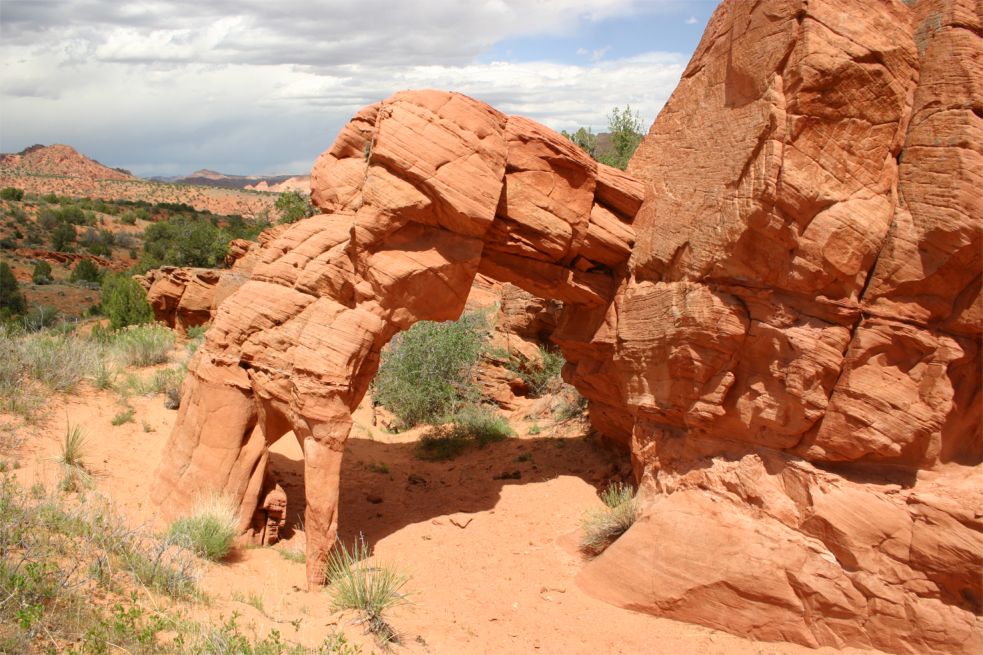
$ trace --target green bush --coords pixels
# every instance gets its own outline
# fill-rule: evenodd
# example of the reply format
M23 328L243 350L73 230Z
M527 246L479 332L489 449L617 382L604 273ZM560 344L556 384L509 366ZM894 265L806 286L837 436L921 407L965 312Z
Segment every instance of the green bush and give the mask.
M628 485L617 483L608 487L600 496L605 505L604 509L588 512L582 520L581 525L583 533L580 543L581 550L590 555L595 556L599 554L632 526L637 519L639 508L634 496L634 490Z
M23 293L19 290L19 286L12 270L6 262L0 260L0 319L11 316L22 314L26 309L26 301Z
M310 216L315 212L310 202L309 197L297 191L288 191L281 194L275 203L275 209L281 213L280 223L293 223Z
M238 238L254 239L266 224L256 222L248 222L238 216L225 217L224 225L220 216L190 215L180 214L167 220L153 223L144 231L144 250L139 267L145 270L165 265L219 268L223 266L230 240Z
M101 310L110 319L110 323L113 329L117 329L127 326L145 324L153 321L153 312L146 299L146 294L142 287L130 276L123 274L109 274L103 279L101 294Z
M75 241L77 237L76 229L74 225L67 223L58 223L51 232L51 242L53 251L67 252L71 251L71 246Z
M32 281L34 284L43 285L53 283L53 276L51 266L47 262L39 260L35 262L32 273Z
M98 266L94 262L89 259L81 259L73 270L70 277L70 282L89 282L98 283L102 276Z
M0 190L0 199L15 201L22 201L25 192L21 189L13 187L6 187Z
M600 162L624 170L635 151L640 144L643 136L642 129L642 123L639 113L631 111L630 105L626 105L624 111L615 106L608 118L608 125L613 151L600 156Z
M383 352L381 364L373 383L373 398L396 416L405 428L424 422L436 422L477 398L478 393L474 382L475 370L488 337L487 319L485 313L471 312L463 315L458 321L441 323L421 321L405 332L395 336L388 350Z
M169 537L180 543L184 543L200 556L213 561L221 560L228 554L238 533L238 510L228 499L220 496L208 496L198 500L194 505L190 516L178 519L169 528Z

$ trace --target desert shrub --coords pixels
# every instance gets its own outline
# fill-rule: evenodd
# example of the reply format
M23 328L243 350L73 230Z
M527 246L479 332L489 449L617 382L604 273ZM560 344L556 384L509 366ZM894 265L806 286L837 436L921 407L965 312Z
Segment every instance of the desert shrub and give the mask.
M21 201L24 196L24 191L21 189L13 187L5 187L0 190L0 199L15 201Z
M474 441L481 447L493 442L504 440L514 434L506 418L493 410L477 405L469 405L460 409L450 418L455 429Z
M280 223L293 223L310 216L314 214L314 209L310 202L309 197L297 191L288 191L281 194L275 203L275 209L280 212L281 217Z
M127 326L149 323L153 321L153 312L146 299L146 294L142 287L128 275L122 274L110 274L105 276L101 289L101 304L102 312L109 318L112 329L118 329Z
M414 452L416 458L426 461L441 461L456 458L467 450L469 443L467 436L454 430L453 427L440 426L426 432L417 443Z
M98 266L92 261L88 259L81 259L76 265L71 274L70 279L71 282L99 282L102 276Z
M505 352L496 352L495 355L506 359L505 366L525 382L530 394L534 397L540 397L547 393L554 391L562 384L560 373L565 363L565 359L559 351L554 348L539 346L540 359L536 363L521 361L516 357Z
M169 352L174 345L175 337L174 332L164 326L156 324L152 325L131 326L115 333L112 338L111 349L120 363L125 366L148 366L167 362Z
M75 226L69 223L58 223L50 233L52 249L56 251L67 252L71 251L71 245L76 241L77 235Z
M24 312L26 308L26 301L10 266L4 261L0 261L0 319L20 314Z
M101 228L97 230L93 228L87 228L80 239L80 243L92 254L108 257L112 255L111 248L115 244L116 239L112 232Z
M634 490L628 485L617 483L608 487L600 496L605 505L604 509L589 511L581 521L582 536L580 543L581 550L594 557L602 552L633 525L637 518L639 509L634 496Z
M153 223L144 232L144 250L139 267L144 270L165 265L219 268L224 266L230 240L238 238L255 238L264 225L254 222L247 222L240 217L229 217L223 226L219 216L206 217L199 214L181 214L164 221Z
M56 326L61 316L56 308L45 305L37 305L29 310L22 318L22 323L26 331L31 332L36 332ZM59 325L65 330L71 331L69 327L64 327L69 324L63 323Z
M326 568L326 573L330 586L332 605L336 610L354 610L358 612L369 630L384 644L398 643L398 636L383 615L389 609L407 601L402 589L410 579L386 564L370 564L368 548L360 537L350 551L339 541L329 557Z
M32 283L40 285L50 284L53 280L51 265L44 261L39 260L35 262L32 272Z
M238 510L228 498L213 495L200 498L195 503L189 516L177 519L169 528L168 534L172 539L185 544L200 556L213 561L221 560L228 554L238 533Z
M382 361L373 384L373 398L396 416L405 428L424 422L436 422L477 397L477 389L474 383L475 370L488 336L487 318L484 313L470 311L454 322L439 322L421 321L405 332L394 337L389 349L382 354Z
M113 388L117 374L113 368L104 358L100 357L96 363L91 373L93 386L98 389L103 390Z
M24 370L30 378L43 384L51 390L61 392L72 392L80 382L94 370L101 355L96 344L72 335L61 335L41 332L37 334L26 335L19 339L19 357Z

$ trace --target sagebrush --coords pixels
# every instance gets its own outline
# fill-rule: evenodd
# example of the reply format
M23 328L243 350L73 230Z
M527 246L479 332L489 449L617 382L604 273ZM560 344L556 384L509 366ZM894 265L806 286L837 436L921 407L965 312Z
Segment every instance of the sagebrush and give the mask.
M379 370L373 382L373 399L397 416L404 429L422 423L436 423L460 407L476 400L478 395L475 379L476 368L488 338L488 325L486 312L468 312L455 322L440 322L421 321L408 330L394 337L388 349L383 352Z

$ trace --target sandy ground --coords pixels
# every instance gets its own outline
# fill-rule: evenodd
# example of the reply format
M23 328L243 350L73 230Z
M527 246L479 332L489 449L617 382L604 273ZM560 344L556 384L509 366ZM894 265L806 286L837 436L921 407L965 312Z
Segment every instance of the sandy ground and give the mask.
M340 537L349 544L360 532L378 560L386 562L410 575L408 603L392 611L389 619L403 640L394 652L455 654L488 653L623 654L636 653L689 654L864 653L860 650L810 649L792 644L756 642L710 629L624 610L594 599L578 589L574 580L584 561L575 548L579 520L587 508L600 506L596 488L627 465L625 456L605 449L585 435L583 426L574 422L558 427L540 420L540 433L529 436L530 421L514 421L518 437L471 451L451 462L421 462L412 456L415 432L393 435L371 425L371 412L363 406L348 444L342 473ZM291 434L274 444L271 465L288 493L288 540L273 547L236 549L225 563L205 563L201 585L211 600L190 610L196 618L219 621L238 611L240 625L259 636L276 627L286 639L314 646L339 629L368 653L381 651L348 614L333 614L325 591L306 592L303 564L283 558L278 550L302 547L303 467L301 452ZM17 476L26 487L37 481L54 486L59 474L53 457L68 421L81 426L88 438L87 458L98 491L110 497L132 524L154 525L155 515L147 496L153 471L178 412L163 408L162 396L130 398L136 420L114 428L110 421L121 409L116 393L84 389L75 396L53 399L45 422L19 429L25 438L18 454ZM517 471L520 479L495 479Z

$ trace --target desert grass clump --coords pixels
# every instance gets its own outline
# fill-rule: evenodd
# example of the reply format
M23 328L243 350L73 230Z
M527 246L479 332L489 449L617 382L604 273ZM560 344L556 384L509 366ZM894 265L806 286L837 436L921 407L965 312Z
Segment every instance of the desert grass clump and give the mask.
M65 435L60 447L60 455L54 459L62 466L63 472L59 487L62 491L71 492L79 491L84 487L88 486L91 479L84 460L86 448L86 438L80 426L69 423L66 427Z
M161 325L145 325L133 326L118 331L112 338L112 348L121 365L141 367L164 363L168 360L168 354L175 342L175 336L173 331Z
M406 602L406 595L401 591L410 578L387 565L369 563L369 550L361 536L353 545L351 551L339 541L329 557L326 568L326 573L330 587L332 605L335 610L356 610L360 616L360 621L384 645L399 643L398 635L383 615L388 609Z
M27 376L54 391L66 393L73 391L81 381L95 370L101 358L98 346L90 341L70 335L60 335L41 333L23 335L19 341L20 361Z
M456 458L468 449L469 442L466 436L454 431L452 426L438 426L425 433L417 443L414 453L416 458L425 461L442 461Z
M117 427L126 423L133 422L135 413L134 408L128 407L115 415L111 421L112 425Z
M460 431L467 437L474 440L482 448L490 443L501 441L513 435L513 431L505 417L490 409L476 405L467 405L453 415L451 419L456 430Z
M189 516L177 519L169 528L168 536L177 542L184 544L200 556L213 561L219 561L228 554L238 533L238 510L229 498L218 495L206 495L196 501Z
M118 373L104 358L100 357L96 363L91 373L92 381L92 385L97 389L102 390L113 389Z
M581 524L583 534L580 543L581 550L592 556L598 555L633 525L638 516L639 509L632 486L620 483L615 483L606 488L600 496L605 505L603 509L590 511L584 517Z

